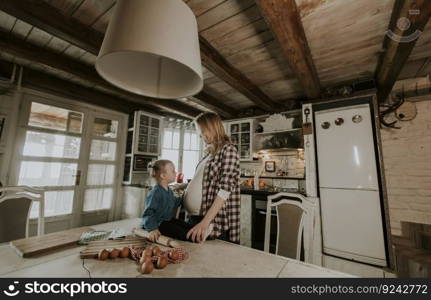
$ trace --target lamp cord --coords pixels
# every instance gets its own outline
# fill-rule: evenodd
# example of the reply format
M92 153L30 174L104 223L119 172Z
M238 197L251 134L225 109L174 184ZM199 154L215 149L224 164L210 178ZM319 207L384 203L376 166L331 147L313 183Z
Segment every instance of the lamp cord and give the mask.
M85 265L85 259L82 259L82 266L87 272L89 276L89 278L92 278L90 271Z
M157 89L156 94L158 98L160 94L160 84L161 80L162 66L162 58L161 55L158 59L158 72L157 85Z

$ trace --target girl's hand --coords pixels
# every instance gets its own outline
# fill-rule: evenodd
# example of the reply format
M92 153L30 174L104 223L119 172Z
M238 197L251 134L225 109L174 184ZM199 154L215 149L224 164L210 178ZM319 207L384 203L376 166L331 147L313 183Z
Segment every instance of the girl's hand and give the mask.
M171 187L172 190L181 190L186 188L188 184L187 183L184 183L180 184L176 184Z
M148 239L152 242L156 242L158 238L159 238L161 234L159 230L157 229L152 231L149 234Z
M205 240L207 233L207 231L209 227L209 223L208 223L203 220L197 224L191 229L188 232L186 236L187 240L190 237L193 242L201 242Z

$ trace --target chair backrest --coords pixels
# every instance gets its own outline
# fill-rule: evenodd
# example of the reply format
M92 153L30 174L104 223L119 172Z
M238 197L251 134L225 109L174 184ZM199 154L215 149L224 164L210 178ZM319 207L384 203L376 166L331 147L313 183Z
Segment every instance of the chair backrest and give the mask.
M266 218L265 239L264 250L269 252L271 221L271 211L274 206L276 208L277 216L277 229L276 254L279 255L295 259L300 259L302 243L302 237L304 230L304 219L307 213L307 212L302 203L302 199L295 194L287 193L280 193L268 197ZM276 199L280 200L273 202Z
M32 200L24 197L16 198L5 201L0 202L0 243L18 239L26 236L28 223L28 215L31 208Z
M44 234L44 194L43 190L22 186L18 187L4 187L0 188L0 242L5 242L29 236L29 224L30 212L33 201L39 202L38 228L37 235L41 235Z

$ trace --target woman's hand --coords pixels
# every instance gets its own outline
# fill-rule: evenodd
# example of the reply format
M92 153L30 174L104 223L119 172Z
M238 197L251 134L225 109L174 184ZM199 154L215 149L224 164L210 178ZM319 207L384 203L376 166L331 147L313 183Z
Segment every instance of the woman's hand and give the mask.
M207 231L212 221L223 206L225 202L221 197L217 196L216 197L213 203L202 220L190 230L189 231L186 236L188 240L190 236L193 242L200 242L205 240L207 233Z
M154 230L150 232L149 233L148 239L152 242L156 242L158 238L159 238L161 234L159 230L157 229L155 230Z
M205 240L209 226L210 223L209 223L204 220L203 220L197 224L191 229L188 232L186 236L187 240L190 237L193 242L201 242Z

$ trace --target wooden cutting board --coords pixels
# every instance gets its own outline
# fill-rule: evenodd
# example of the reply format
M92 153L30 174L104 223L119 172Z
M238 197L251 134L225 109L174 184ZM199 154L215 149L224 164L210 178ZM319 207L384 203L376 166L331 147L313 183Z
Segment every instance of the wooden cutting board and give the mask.
M30 257L37 255L45 254L53 250L65 247L74 245L78 246L77 244L83 232L94 231L91 227L80 227L72 229L33 237L15 240L10 242L10 246L16 250L19 255L25 258Z
M140 237L129 236L123 239L109 240L95 241L89 242L86 248L80 252L80 258L96 258L100 250L105 249L110 250L114 248L121 250L124 247L130 246L128 247L136 246L134 247L144 248L152 244L144 238Z

